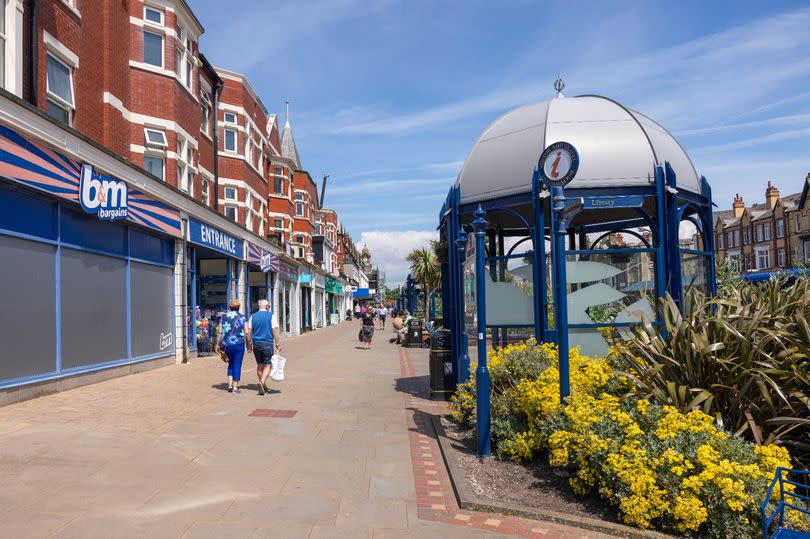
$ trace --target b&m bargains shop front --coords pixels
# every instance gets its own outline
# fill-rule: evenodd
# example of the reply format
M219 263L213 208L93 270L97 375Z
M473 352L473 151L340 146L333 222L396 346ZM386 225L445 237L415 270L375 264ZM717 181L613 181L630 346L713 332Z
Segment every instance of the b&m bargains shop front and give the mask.
M0 405L142 370L188 360L194 353L190 316L199 308L219 312L232 295L247 299L246 240L270 253L273 246L69 129L58 126L42 114L12 100L0 99L0 295L4 301L0 317L0 340L4 347L0 360Z

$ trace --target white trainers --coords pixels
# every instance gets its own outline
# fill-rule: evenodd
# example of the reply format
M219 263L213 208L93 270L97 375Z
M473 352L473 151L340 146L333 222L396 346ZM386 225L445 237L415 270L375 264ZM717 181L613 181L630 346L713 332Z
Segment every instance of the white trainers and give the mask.
M279 355L273 357L274 361L277 357L275 372L271 372L271 376L274 381L279 382L284 380L284 367L286 363L286 358Z

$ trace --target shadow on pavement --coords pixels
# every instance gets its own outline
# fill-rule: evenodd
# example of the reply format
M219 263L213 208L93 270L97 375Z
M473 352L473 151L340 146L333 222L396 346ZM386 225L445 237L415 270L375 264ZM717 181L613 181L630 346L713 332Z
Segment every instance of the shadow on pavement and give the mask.
M244 384L240 383L239 386L240 390L245 391L253 391L258 392L258 384L255 383L251 384ZM227 391L229 385L225 382L220 383L212 385L212 389L217 389ZM266 393L267 394L278 394L282 392L279 390L273 389L268 387Z

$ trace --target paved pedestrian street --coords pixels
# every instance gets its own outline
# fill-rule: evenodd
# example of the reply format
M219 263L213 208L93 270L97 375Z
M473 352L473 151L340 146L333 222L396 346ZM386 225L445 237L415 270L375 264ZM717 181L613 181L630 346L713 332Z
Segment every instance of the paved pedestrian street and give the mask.
M245 357L242 394L227 393L223 365L216 356L112 380L0 408L0 537L282 537L286 538L365 537L506 537L492 534L499 530L531 537L575 537L562 528L503 517L458 511L426 411L435 411L443 406L425 400L427 351L401 349L387 342L387 333L378 331L372 351L357 349L357 323L348 323L285 341L288 380L272 385L279 392L259 397L255 384L255 361Z

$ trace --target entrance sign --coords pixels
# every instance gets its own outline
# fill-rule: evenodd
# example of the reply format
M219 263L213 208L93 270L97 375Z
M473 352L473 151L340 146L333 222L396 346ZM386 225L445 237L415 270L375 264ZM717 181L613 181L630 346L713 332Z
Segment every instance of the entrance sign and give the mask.
M546 148L539 158L538 167L541 173L543 182L547 187L562 187L571 182L574 178L578 169L579 163L579 156L574 146L566 142L561 141L553 144Z
M643 197L639 196L620 196L616 197L597 197L585 198L584 201L583 209L587 210L598 209L627 208L641 208L643 205Z
M94 213L98 215L99 219L111 221L128 217L128 191L126 183L110 177L102 176L95 171L92 165L83 163L80 180L80 201L83 209L88 213Z
M234 258L243 259L244 255L244 241L236 238L225 232L193 218L189 218L189 241L201 245L205 246L228 255Z

